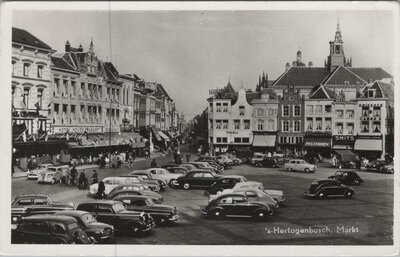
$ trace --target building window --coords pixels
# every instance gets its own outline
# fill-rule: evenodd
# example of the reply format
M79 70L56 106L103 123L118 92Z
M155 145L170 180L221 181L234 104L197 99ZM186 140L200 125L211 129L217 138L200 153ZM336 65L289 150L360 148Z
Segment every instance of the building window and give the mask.
M343 118L343 110L336 110L335 113L336 113L336 117L339 118Z
M14 60L12 60L12 75L16 74L15 73L16 67L16 61Z
M316 105L315 108L315 113L317 114L321 114L322 112L322 105Z
M316 129L314 130L318 131L322 131L322 118L316 118Z
M293 124L294 132L300 132L301 122L299 121L293 121Z
M368 98L374 98L375 96L375 90L371 90L373 89L369 90L368 91Z
M250 129L250 120L244 120L244 129Z
M285 132L289 132L289 121L283 121L282 124L282 131Z
M272 109L268 109L268 116L271 117L272 117L276 115L276 110Z
M354 134L354 123L347 123L347 133L350 134Z
M29 106L29 97L30 89L28 88L24 88L23 99L23 103L24 103L26 108L30 107Z
M222 137L222 141L223 143L227 143L227 137Z
M209 142L211 143L215 143L213 141L213 137L209 137Z
M374 108L373 106L373 116L377 117L381 116L381 108L379 106L375 106Z
M209 111L212 112L213 112L213 103L209 103Z
M209 128L212 129L213 129L213 120L211 119L209 119L209 124L210 124Z
M217 137L216 140L217 143L221 143L222 142L222 138L221 137Z
M313 118L307 118L306 130L308 131L312 131L313 129Z
M228 120L223 120L223 127L221 128L226 129L228 129L228 124L229 126Z
M55 89L55 93L58 94L60 94L60 79L54 78Z
M38 109L42 109L43 99L43 89L38 89L37 92L37 107Z
M354 116L354 110L346 110L346 117L349 118L353 118Z
M222 108L221 110L221 103L216 103L216 112L221 112Z
M306 114L312 115L313 113L313 106L311 105L307 105L306 108Z
M336 129L338 135L339 133L339 135L343 134L343 123L339 122L340 123L336 123Z
M325 130L327 131L331 131L332 127L332 119L330 118L326 118L325 121Z
M264 121L262 120L258 120L257 128L259 131L263 131L264 127L263 129Z
M280 137L280 143L282 144L286 144L287 142L287 138L285 137Z
M270 131L275 131L275 121L273 119L269 119L267 122L267 130Z
M67 96L68 94L68 80L63 80L64 90L64 96Z
M288 117L289 115L289 106L288 105L284 105L283 107L283 111L282 116L284 117Z
M228 112L228 103L223 103L223 112Z
M43 70L44 66L42 65L38 65L37 68L37 76L38 78L42 78L43 74Z
M240 116L244 116L245 114L245 107L243 106L239 106L239 114Z
M373 122L373 132L376 133L380 133L381 131L381 124L378 120L378 122Z
M216 120L216 129L221 129L222 122L220 121L222 120Z
M238 137L235 137L234 139L234 143L241 143L242 142L242 138Z
M302 142L302 137L295 137L296 141L296 144L301 144Z
M76 82L75 81L71 81L71 92L72 96L76 96Z
M240 129L240 120L234 120L234 129Z
M249 143L249 138L242 138L242 143Z
M367 133L369 132L369 121L362 121L361 126L361 130L362 132Z
M330 105L325 105L325 113L331 113L332 111L332 106Z
M362 109L362 116L365 117L369 116L369 107L367 106L363 106Z
M23 66L23 75L25 76L29 76L30 68L30 64L28 63L24 63Z
M299 117L301 112L301 106L300 105L296 105L295 107L294 105L294 115L295 117Z
M262 108L258 108L260 109L257 109L257 116L259 117L263 117L264 115L264 110Z

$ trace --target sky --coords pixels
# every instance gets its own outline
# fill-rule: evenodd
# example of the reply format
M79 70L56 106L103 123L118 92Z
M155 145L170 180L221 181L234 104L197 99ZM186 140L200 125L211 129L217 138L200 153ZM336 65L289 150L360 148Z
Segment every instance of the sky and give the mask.
M254 90L260 74L267 73L270 80L276 79L284 72L286 62L291 63L296 57L296 52L300 49L303 54L303 62L307 64L311 60L315 67L323 67L325 58L329 55L329 43L334 37L338 20L340 24L346 57L352 57L353 67L381 67L393 75L394 64L393 49L393 17L391 12L385 11L158 11L116 11L112 12L98 11L17 11L13 13L12 26L27 30L59 52L63 52L67 39L74 48L81 44L87 49L92 37L96 54L103 60L112 61L121 74L134 73L148 81L155 81L162 84L175 102L179 111L184 113L187 120L198 114L206 108L209 89L222 88L230 81L235 89L242 87Z

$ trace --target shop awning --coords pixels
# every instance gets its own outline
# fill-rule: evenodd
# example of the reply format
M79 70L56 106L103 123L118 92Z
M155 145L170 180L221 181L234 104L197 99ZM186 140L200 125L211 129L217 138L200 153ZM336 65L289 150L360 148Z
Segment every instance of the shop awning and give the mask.
M164 139L164 140L168 142L169 141L170 141L169 137L162 132L163 131L158 131L159 136Z
M159 131L153 128L151 128L152 132L154 136L157 141L162 141L162 139L159 135L158 132Z
M276 136L274 135L254 135L253 144L254 147L275 147L276 140Z
M111 143L110 140L110 133L98 134L90 134L85 136L81 136L73 139L75 141L68 142L70 148L79 148L98 147L102 147L113 146L126 146L130 145L133 147L144 147L145 144L143 138L137 133L131 132L133 133L111 133Z
M358 139L355 141L354 150L376 151L382 151L382 140L380 139Z
M331 146L331 138L325 137L314 138L310 137L309 138L305 137L304 140L304 147L312 148L314 147L318 148L319 147L326 148L330 148Z
M336 153L340 155L341 159L344 161L354 161L356 157L356 154L355 154L349 150L335 150Z

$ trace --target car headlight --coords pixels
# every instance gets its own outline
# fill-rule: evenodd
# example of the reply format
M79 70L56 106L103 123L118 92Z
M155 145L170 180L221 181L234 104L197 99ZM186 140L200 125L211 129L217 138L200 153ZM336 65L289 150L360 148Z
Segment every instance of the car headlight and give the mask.
M95 234L103 234L104 233L104 229L103 229L96 231Z
M19 221L18 220L18 218L16 217L12 217L12 221L15 222Z

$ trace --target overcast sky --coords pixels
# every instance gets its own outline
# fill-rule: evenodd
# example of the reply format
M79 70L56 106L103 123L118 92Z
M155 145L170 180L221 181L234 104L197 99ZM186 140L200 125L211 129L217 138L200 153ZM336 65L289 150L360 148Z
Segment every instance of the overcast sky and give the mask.
M393 75L393 17L390 12L382 11L369 12L365 11L352 12L320 11L221 11L174 11L112 12L110 25L108 12L15 11L13 17L13 26L27 30L59 52L63 51L66 40L76 47L81 43L86 50L92 37L97 55L104 60L112 60L120 73L134 73L148 81L156 81L162 84L188 119L201 112L207 105L208 89L225 87L229 77L234 88L244 87L254 89L259 75L264 71L268 73L269 79L276 79L284 70L285 63L294 61L299 48L303 53L303 62L313 61L314 66L324 66L324 60L329 54L329 41L333 40L338 17L340 21L346 57L352 57L354 67L381 67Z

